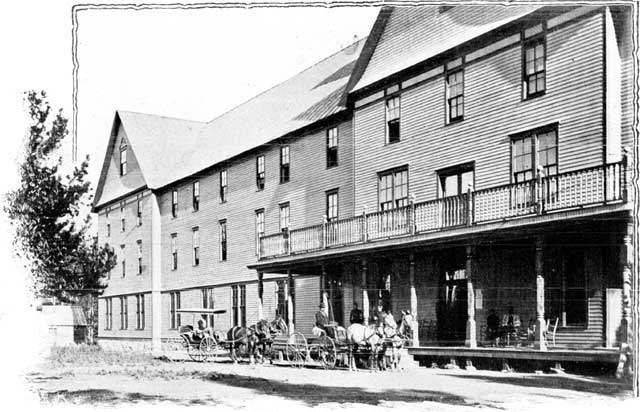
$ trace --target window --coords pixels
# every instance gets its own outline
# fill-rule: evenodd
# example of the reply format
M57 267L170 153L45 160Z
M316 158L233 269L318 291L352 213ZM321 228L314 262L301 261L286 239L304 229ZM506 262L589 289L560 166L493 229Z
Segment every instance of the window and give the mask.
M179 314L176 309L180 309L180 292L170 292L170 329L177 329L181 324L180 312Z
M220 228L220 260L222 261L226 261L227 259L227 224L226 220L222 220L219 222Z
M111 236L111 226L112 225L108 224L106 226L106 236L109 237Z
M338 191L339 190L336 189L326 192L326 213L327 221L331 222L338 219Z
M232 301L233 323L234 326L239 326L246 327L246 285L231 285L232 291Z
M392 143L396 142L400 140L400 96L396 96L390 98L386 100L386 143Z
M141 330L145 328L145 308L144 310L145 302L145 298L143 294L138 294L140 295L136 295L136 329Z
M474 181L474 167L473 162L444 169L438 172L439 184L438 191L439 197L455 196L467 193L469 186L473 191Z
M279 215L280 229L282 231L286 229L287 230L289 229L290 225L290 207L288 201L287 203L281 204L280 207Z
M142 204L141 197L138 197L137 200L137 211L136 215L137 219L137 225L140 226L142 225Z
M177 235L178 234L175 233L171 234L171 243L172 263L172 270L177 270L178 264L178 256L177 239Z
M123 142L120 147L120 175L122 176L126 175L127 171L127 147L125 143Z
M228 190L227 174L227 170L224 170L220 172L220 202L222 203L226 202Z
M544 94L546 87L546 45L544 36L540 36L524 43L523 61L523 82L524 98L530 98Z
M259 190L263 190L265 185L265 157L263 156L258 156L256 159L256 181L257 189Z
M120 246L121 250L122 257L121 264L121 276L124 278L126 274L126 267L125 250L125 246L124 244Z
M512 160L513 182L517 183L533 179L538 168L541 167L545 176L554 175L558 173L557 150L557 132L555 127L529 132L512 137Z
M195 227L192 231L193 254L193 265L195 266L199 265L200 258L200 254L199 237L199 227Z
M408 206L408 170L404 168L394 171L386 172L379 174L379 206L381 211Z
M333 167L338 165L338 130L337 126L332 128L328 129L326 133L327 137L326 148L326 160L327 168Z
M265 230L264 211L264 209L260 209L255 212L255 217L256 239L256 254L260 253L259 252L259 241L260 237L264 234Z
M143 258L142 249L142 240L138 240L137 243L137 254L138 270L136 274L141 275L143 270L143 266L142 261L143 261L142 256Z
M121 230L123 233L126 229L125 220L125 211L124 204L121 204L120 209Z
M447 108L448 116L447 120L449 123L462 120L464 115L464 71L461 69L447 74L446 94L447 96Z
M206 309L215 309L214 292L213 288L201 289L202 295L202 307ZM214 325L214 314L207 314L207 326L213 329Z
M200 195L199 190L200 188L199 181L194 181L192 187L192 204L194 212L199 210Z
M128 305L127 298L125 295L124 297L120 297L120 329L127 329L128 327Z
M290 150L289 146L284 146L280 148L280 183L287 183L290 179Z
M113 301L112 303L112 298L106 298L105 301L105 329L107 330L111 330L112 328L112 307Z
M175 189L173 190L172 191L172 217L177 217L178 199L178 191L179 190Z
M279 316L286 320L288 315L286 309L286 292L285 287L286 285L284 280L278 280L276 283L276 316Z

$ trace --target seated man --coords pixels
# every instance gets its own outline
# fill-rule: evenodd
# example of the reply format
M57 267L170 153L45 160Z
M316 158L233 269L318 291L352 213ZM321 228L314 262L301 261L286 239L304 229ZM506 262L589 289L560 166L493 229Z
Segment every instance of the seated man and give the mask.
M207 328L206 320L202 318L198 320L197 325L194 329L193 332L193 336L196 340L200 340L204 338L206 334L207 335L211 336L212 332L210 328L208 326Z
M353 304L353 308L350 313L350 323L353 324L363 324L364 322L363 312L358 308L358 304L354 300Z
M333 329L328 327L330 323L329 320L327 308L322 302L319 306L319 310L315 316L316 321L313 330L313 334L317 336L321 336L322 334L326 334L331 337L333 337Z

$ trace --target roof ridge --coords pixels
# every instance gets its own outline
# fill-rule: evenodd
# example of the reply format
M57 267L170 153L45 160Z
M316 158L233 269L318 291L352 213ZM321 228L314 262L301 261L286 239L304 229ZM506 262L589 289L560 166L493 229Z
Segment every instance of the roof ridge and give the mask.
M181 118L170 116L162 115L151 113L140 112L138 111L126 110L116 109L116 112L121 113L132 113L130 114L149 116L166 119L183 121L187 122L200 123L204 125L208 123L209 122L204 121L196 120Z
M254 100L272 90L296 78L302 74L341 53L347 49L355 46L361 42L366 41L368 36L364 36L364 37L344 47L324 58L316 62L286 79L253 96L247 100L240 103L217 116L205 123L209 124L219 119L238 108Z

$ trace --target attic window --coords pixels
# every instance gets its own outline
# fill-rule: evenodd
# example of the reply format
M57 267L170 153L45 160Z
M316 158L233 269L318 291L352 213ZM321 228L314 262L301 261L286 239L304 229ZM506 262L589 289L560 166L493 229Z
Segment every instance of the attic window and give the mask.
M120 146L120 175L122 176L126 175L127 171L127 148L126 144L124 144Z
M445 12L455 7L456 6L440 6L439 8L439 12L440 14Z

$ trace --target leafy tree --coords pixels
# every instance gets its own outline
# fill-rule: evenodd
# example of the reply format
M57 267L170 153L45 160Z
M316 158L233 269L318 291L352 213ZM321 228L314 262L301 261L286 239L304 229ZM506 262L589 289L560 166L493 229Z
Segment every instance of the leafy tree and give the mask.
M63 302L79 302L81 297L100 295L106 286L103 279L116 263L115 253L108 245L100 246L96 237L91 235L91 217L88 211L92 197L90 182L86 180L89 162L88 157L69 174L61 176L62 158L53 159L68 131L67 126L68 120L60 110L52 116L52 109L44 92L28 91L25 96L31 121L22 161L19 167L21 186L6 195L5 211L10 218L15 231L14 244L17 254L27 262L32 278L33 291L39 296L54 297Z

